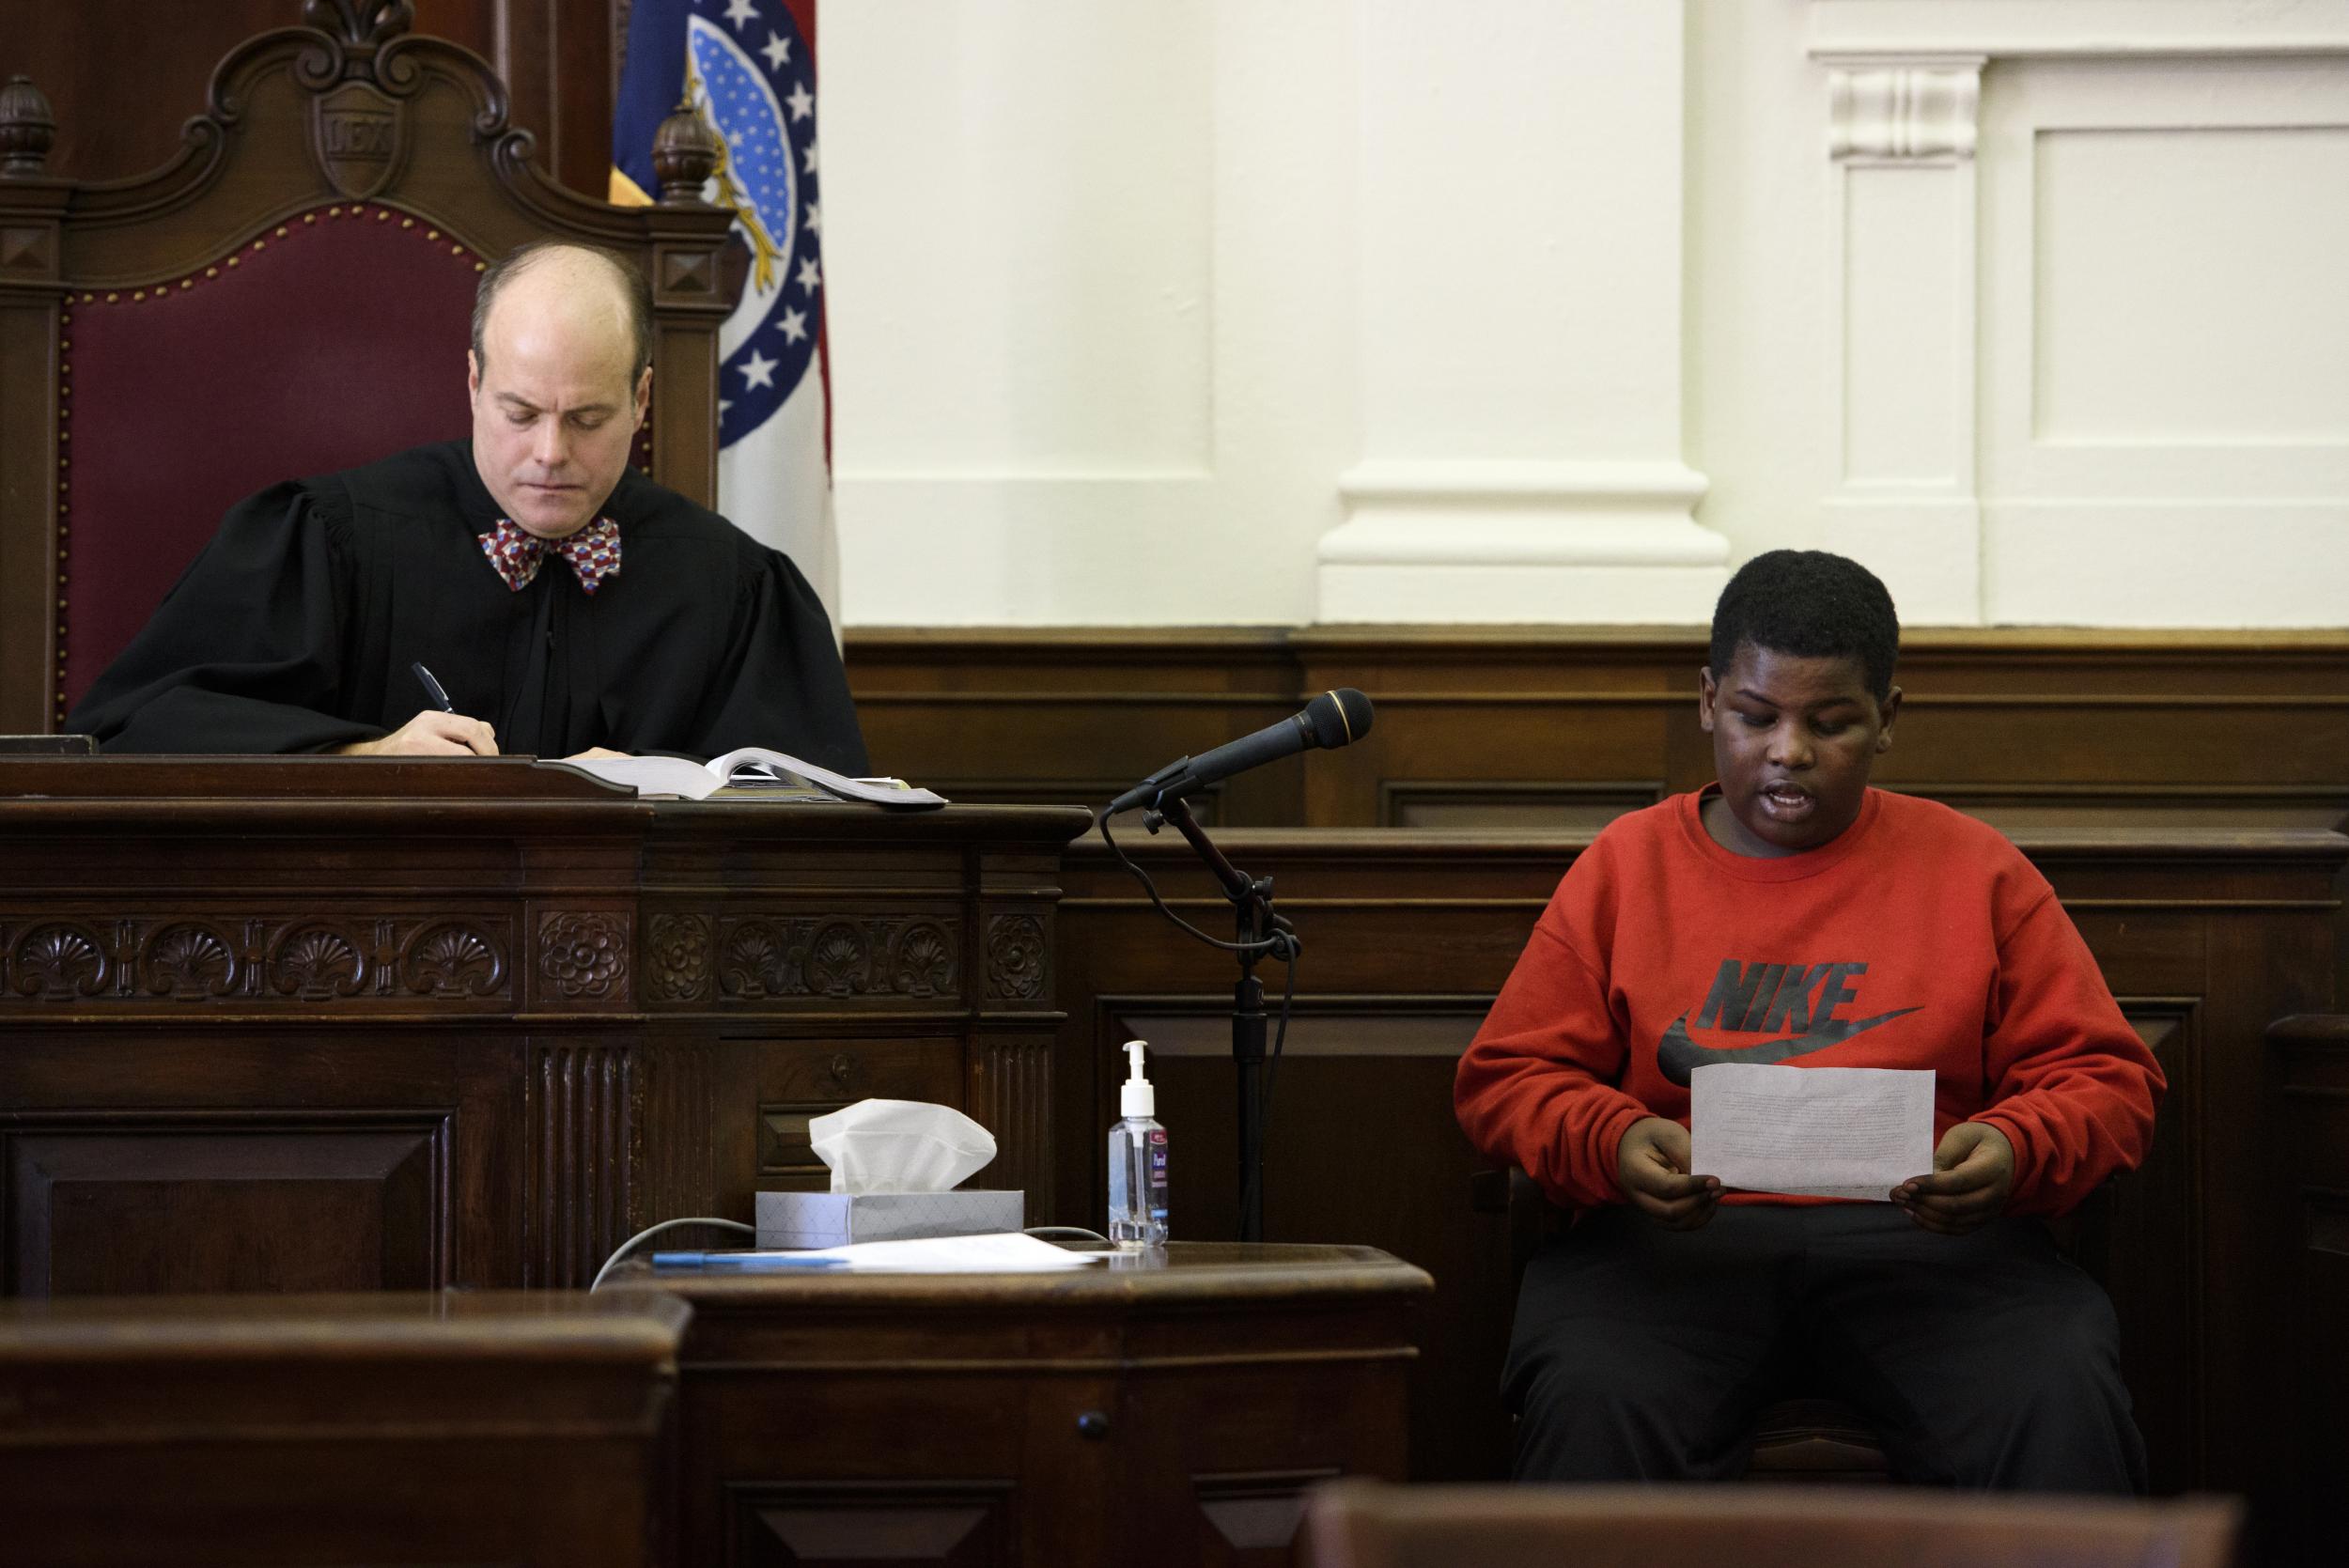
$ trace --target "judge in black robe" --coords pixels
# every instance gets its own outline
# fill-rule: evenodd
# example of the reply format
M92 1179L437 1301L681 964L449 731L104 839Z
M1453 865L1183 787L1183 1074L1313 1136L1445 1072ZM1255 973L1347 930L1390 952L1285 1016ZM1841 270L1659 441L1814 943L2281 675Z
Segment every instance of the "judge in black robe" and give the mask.
M510 590L479 543L502 514L476 471L468 441L417 448L359 470L272 487L238 505L132 645L105 671L68 721L113 753L313 753L385 736L430 703L411 666L421 661L442 681L457 711L490 722L502 751L558 758L592 748L713 755L745 745L768 746L853 775L869 765L822 604L790 560L630 468L599 511L620 527L621 568L588 596L568 562L551 552L523 589Z
M628 466L630 442L647 415L652 378L652 296L642 272L615 253L567 242L538 242L508 254L481 273L467 359L472 440L417 449L356 471L275 487L239 505L136 639L68 719L115 751L247 753L328 750L405 755L679 752L705 756L755 744L855 774L868 766L839 660L819 602L787 560ZM416 666L431 670L447 695L446 712ZM539 551L535 574L506 570Z

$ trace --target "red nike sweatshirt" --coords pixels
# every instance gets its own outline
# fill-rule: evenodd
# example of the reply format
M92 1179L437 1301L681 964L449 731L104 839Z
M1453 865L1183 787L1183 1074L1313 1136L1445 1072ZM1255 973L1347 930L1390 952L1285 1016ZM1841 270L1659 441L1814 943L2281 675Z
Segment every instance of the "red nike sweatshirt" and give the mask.
M2015 1148L2010 1213L2062 1213L2147 1152L2164 1077L2105 986L2096 964L2046 880L1998 831L1933 801L1869 789L1858 822L1827 846L1781 859L1742 857L1715 844L1699 821L1700 794L1683 795L1611 822L1569 869L1456 1073L1455 1113L1471 1141L1490 1157L1525 1168L1555 1201L1575 1206L1624 1202L1614 1177L1624 1132L1647 1114L1688 1121L1688 1072L1711 1052L1760 1048L1794 1066L1932 1068L1937 1073L1935 1137L1968 1118L1997 1126ZM1728 1201L1813 1202L1733 1192Z

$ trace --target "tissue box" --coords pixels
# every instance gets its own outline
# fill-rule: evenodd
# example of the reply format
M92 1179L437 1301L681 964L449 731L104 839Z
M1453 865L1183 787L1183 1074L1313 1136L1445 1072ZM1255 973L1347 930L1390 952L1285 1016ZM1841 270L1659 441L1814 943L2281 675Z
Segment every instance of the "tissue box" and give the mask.
M1024 1223L1024 1193L1020 1190L953 1190L946 1191L844 1193L802 1191L760 1191L755 1194L756 1245L761 1249L817 1249L860 1242L1020 1231Z

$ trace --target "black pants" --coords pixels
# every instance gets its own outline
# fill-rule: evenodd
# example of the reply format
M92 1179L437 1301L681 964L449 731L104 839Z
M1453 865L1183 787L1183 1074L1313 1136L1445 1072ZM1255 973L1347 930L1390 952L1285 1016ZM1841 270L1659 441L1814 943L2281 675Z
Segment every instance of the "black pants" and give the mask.
M1520 1418L1516 1471L1520 1479L1561 1481L1719 1479L1744 1472L1754 1417L1767 1403L1795 1394L1833 1396L1857 1408L1877 1431L1898 1477L1969 1488L2116 1493L2145 1490L2143 1448L2118 1370L2117 1322L2104 1291L2061 1254L2039 1221L2002 1218L1962 1238L1927 1234L1890 1204L1723 1205L1702 1230L1665 1232L1626 1208L1604 1209L1541 1250L1525 1272L1505 1376L1505 1392Z

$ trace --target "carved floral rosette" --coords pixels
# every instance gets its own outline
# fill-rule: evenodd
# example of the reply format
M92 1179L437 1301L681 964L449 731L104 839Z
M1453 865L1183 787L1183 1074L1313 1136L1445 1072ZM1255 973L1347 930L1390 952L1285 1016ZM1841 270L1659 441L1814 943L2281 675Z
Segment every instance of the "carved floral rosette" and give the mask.
M1049 946L1042 920L1028 914L992 916L988 926L988 990L990 998L1024 1001L1037 1001L1049 993Z
M537 972L554 997L568 1001L626 998L629 990L629 923L625 915L598 911L550 914L540 921Z
M707 999L712 974L711 924L706 917L688 913L662 913L652 916L647 924L645 964L645 988L647 1001L688 1002Z

